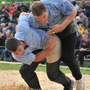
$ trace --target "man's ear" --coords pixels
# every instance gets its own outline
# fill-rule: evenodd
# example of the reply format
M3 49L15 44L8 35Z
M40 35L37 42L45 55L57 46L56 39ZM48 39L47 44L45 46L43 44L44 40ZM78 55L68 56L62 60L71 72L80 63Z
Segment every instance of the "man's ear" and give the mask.
M26 43L20 40L19 39L19 43L24 46L26 46Z
M19 41L19 42L22 46L23 42L20 40Z

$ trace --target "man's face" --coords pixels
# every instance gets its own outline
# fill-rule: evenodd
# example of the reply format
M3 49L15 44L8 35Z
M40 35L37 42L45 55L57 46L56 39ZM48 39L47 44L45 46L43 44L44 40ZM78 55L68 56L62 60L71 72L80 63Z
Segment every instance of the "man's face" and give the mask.
M8 29L6 32L6 36L9 37L10 37L10 31Z
M83 34L82 38L85 42L87 39L88 38L84 35Z
M12 27L12 24L10 23L8 23L8 27Z
M83 13L80 13L79 15L80 17L83 16Z
M19 46L18 44L18 47L16 51L15 52L11 51L10 52L16 55L24 55L24 47L21 43Z
M43 23L47 23L48 19L48 10L44 11L40 16L35 16L35 18L39 21Z

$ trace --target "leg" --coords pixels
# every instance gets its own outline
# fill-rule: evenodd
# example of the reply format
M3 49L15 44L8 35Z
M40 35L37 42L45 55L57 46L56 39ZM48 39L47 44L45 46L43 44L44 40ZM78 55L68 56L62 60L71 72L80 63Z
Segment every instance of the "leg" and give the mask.
M62 49L63 54L61 58L65 64L66 63L68 65L72 73L72 74L75 78L77 80L81 79L82 75L79 68L77 60L76 61L74 51L75 45L75 41L76 33L72 33L74 34L69 35L66 37L61 39L62 43L62 47L63 51Z
M72 33L74 34L68 35L68 36L63 38L62 41L63 51L62 60L65 61L63 62L67 64L70 69L72 73L72 74L76 80L76 81L80 82L77 84L76 90L83 90L84 88L84 80L80 71L77 60L75 58L74 53L75 43L75 39L76 33Z
M1 55L1 60L4 60L4 49L0 49Z
M58 83L63 85L64 86L64 90L73 90L70 88L74 88L72 87L71 86L71 80L67 77L63 74L65 73L63 73L59 70L60 62L59 58L61 57L61 46L59 38L55 36L56 42L55 48L53 50L46 58L47 60L47 65L46 63L47 67L47 74L50 80L51 80ZM73 85L72 84L72 86L73 86Z
M47 63L47 74L50 80L58 83L63 85L64 86L64 90L72 90L74 89L70 89L73 88L73 84L72 80L69 79L71 78L66 77L64 73L63 73L59 70L60 62L61 61L57 61L53 63ZM71 85L71 83L72 83L72 84Z
M31 65L23 64L20 69L20 73L22 77L29 86L29 87L34 89L41 90L40 87L40 86L36 73L34 72L37 67L39 63L34 63L34 61Z

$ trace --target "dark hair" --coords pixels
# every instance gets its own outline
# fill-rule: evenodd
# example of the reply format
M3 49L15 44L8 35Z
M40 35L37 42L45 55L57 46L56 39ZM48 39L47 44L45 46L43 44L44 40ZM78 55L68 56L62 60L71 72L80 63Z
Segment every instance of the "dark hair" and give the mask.
M18 45L20 45L19 41L15 38L13 37L11 38L10 38L5 41L5 45L8 50L13 51L13 52L17 50Z
M37 1L33 2L30 8L33 14L33 15L38 16L40 16L45 10L46 12L46 8L44 4L42 4L44 3L40 1Z
M75 7L76 4L76 1L72 1L72 3Z

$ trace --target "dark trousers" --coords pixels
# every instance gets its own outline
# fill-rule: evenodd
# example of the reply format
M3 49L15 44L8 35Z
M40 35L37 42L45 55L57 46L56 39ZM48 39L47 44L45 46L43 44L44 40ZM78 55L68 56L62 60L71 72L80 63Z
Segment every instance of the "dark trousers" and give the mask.
M19 71L22 77L28 85L30 88L38 89L39 90L41 88L36 74L35 71L39 63L40 62L34 62L30 65L24 64L23 63Z
M20 69L20 73L22 77L28 85L29 87L37 90L41 90L41 88L36 74L35 71L39 63L34 62L30 65L24 64L23 63ZM60 60L54 63L46 63L47 70L47 74L49 78L49 79L53 81L61 84L65 87L69 87L71 82L71 80L67 77L59 70Z
M62 46L62 56L60 60L62 60L66 65L67 63L67 65L70 69L72 73L72 74L76 80L77 80L81 79L82 75L79 68L77 60L76 60L74 52L75 46L76 33L68 34L67 35L67 36L64 34L68 32L63 32L65 33L59 33L58 32L57 37L58 35L61 40Z
M62 73L59 69L61 59L67 64L72 72L72 73L76 80L77 80L81 79L82 75L81 75L79 67L77 62L74 56L74 52L75 38L76 34L75 33L71 35L66 36L68 37L61 38L62 44L62 48L63 54L60 60L59 60L54 63L46 63L47 73L47 74L49 78L49 79L53 81L61 84L65 87L69 87L69 86L71 82L71 80ZM38 90L41 89L37 76L35 72L36 69L39 63L36 63L34 62L30 65L23 64L20 69L20 73L22 77L29 86L30 87Z

